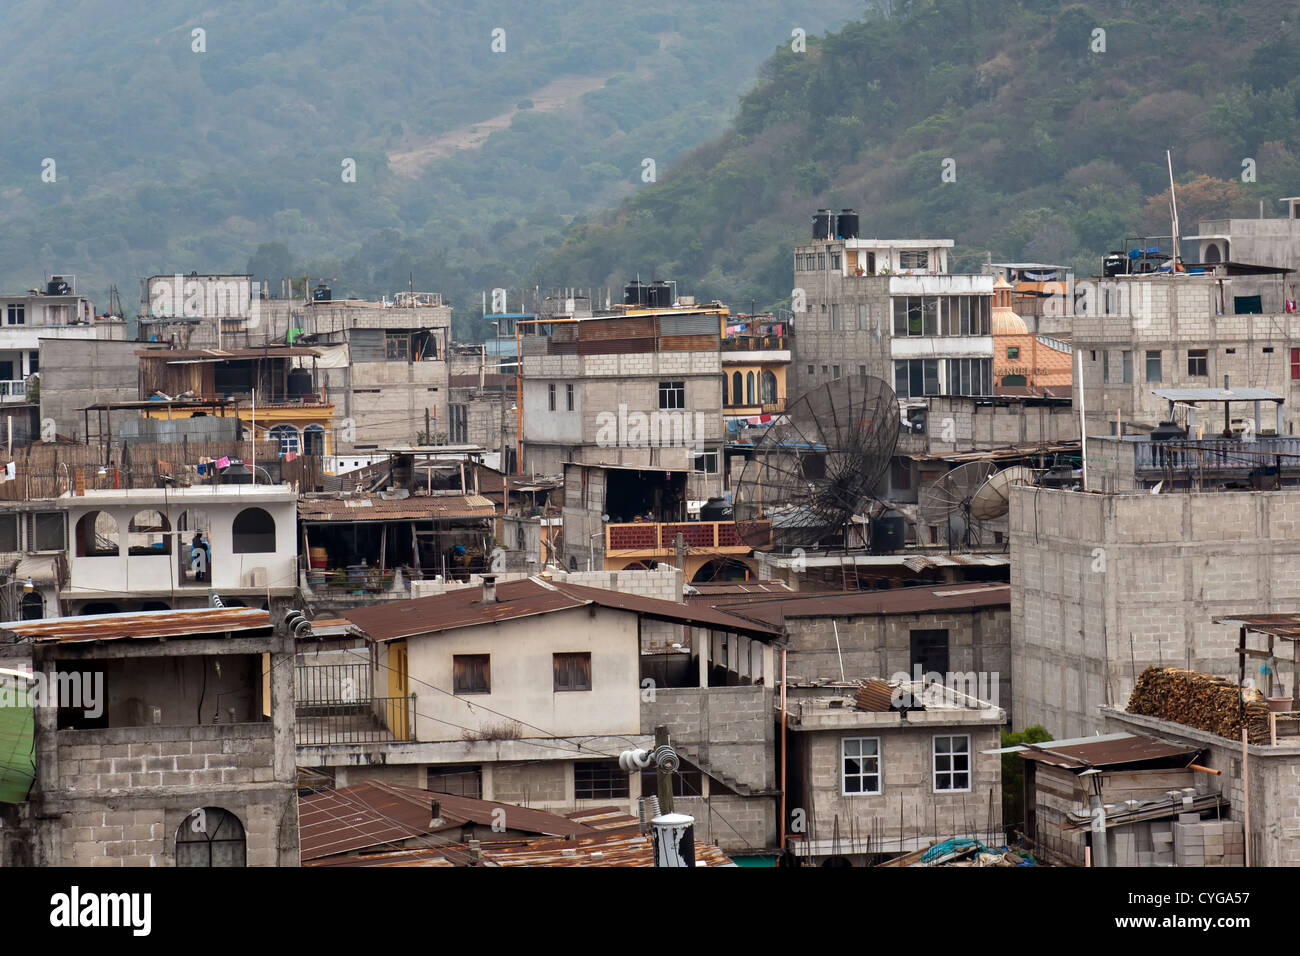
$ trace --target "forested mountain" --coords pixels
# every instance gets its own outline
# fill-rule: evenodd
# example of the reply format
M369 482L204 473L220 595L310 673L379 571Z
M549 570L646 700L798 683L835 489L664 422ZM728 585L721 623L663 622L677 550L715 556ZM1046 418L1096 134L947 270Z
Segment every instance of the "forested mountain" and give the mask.
M864 236L954 238L953 269L975 270L985 257L1073 264L1083 276L1099 270L1101 256L1126 236L1168 232L1166 149L1171 149L1184 235L1203 217L1224 214L1278 214L1277 198L1300 192L1300 7L1280 0L1147 0L1064 4L1050 0L916 0L878 4L865 18L810 44L803 54L786 47L761 67L759 84L743 97L738 117L721 136L693 151L606 215L574 227L557 254L538 269L539 282L615 285L631 274L678 279L682 290L741 304L775 305L790 298L792 242L808 237L809 217L817 207L856 207Z
M101 300L110 282L119 284L130 313L138 296L137 276L176 271L243 271L251 259L260 278L291 270L334 279L339 294L373 295L405 288L408 282L450 294L463 318L478 304L480 289L522 280L543 252L552 251L573 218L607 208L642 185L643 159L653 158L661 175L682 152L719 134L762 64L798 27L812 36L862 14L861 0L713 0L709 3L512 0L234 0L207 5L168 0L123 4L118 0L6 0L5 55L0 62L0 289L27 289L46 272L76 272L79 288ZM344 160L355 160L355 182L343 182Z

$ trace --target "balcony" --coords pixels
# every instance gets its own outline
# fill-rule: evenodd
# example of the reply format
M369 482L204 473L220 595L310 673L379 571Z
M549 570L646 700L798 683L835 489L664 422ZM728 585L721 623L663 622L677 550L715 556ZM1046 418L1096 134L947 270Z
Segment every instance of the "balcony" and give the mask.
M677 535L681 534L686 548L725 554L745 554L757 547L770 546L771 522L760 522L765 531L767 540L756 545L747 544L739 535L734 522L689 522L655 523L639 523L609 524L605 525L605 554L623 557L649 556L675 552Z
M734 335L722 339L721 346L723 352L745 352L788 351L790 347L789 340L786 335L774 335Z
M27 390L25 379L17 380L0 380L0 401L7 402L19 402L26 401Z
M1163 441L1140 440L1133 442L1135 473L1153 473L1162 476L1171 472L1175 475L1196 474L1235 475L1246 476L1259 469L1278 467L1285 471L1300 471L1300 436L1260 436L1254 440L1230 439L1179 440Z
M368 663L310 666L300 664L295 668L296 742L298 746L402 741L412 738L414 708L413 697L376 697L372 695L370 667Z

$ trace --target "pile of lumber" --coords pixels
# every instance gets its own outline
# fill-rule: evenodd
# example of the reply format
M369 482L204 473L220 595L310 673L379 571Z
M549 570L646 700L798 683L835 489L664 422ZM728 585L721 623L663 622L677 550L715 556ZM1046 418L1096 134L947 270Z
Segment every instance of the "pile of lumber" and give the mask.
M1243 722L1251 744L1267 744L1271 741L1268 717L1268 705L1256 689L1245 690L1246 704L1242 706L1243 691L1234 681L1179 668L1167 667L1149 667L1138 677L1127 708L1127 712L1168 720L1199 729L1233 740L1240 740Z

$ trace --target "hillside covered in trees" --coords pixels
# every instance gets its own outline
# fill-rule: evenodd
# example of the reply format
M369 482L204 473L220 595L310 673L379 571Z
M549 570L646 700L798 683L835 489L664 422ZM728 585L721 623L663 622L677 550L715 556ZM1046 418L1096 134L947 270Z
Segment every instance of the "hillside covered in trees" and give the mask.
M710 4L483 0L234 0L210 6L167 0L125 6L113 0L73 0L54 9L44 0L10 0L5 5L7 55L0 59L0 289L29 289L47 272L68 272L102 304L110 282L119 285L130 313L138 297L137 277L158 273L245 271L276 281L288 271L332 278L339 294L375 295L416 285L449 294L462 319L478 304L480 289L520 281L576 217L610 207L642 185L643 159L653 157L661 174L681 153L719 134L764 60L798 27L812 36L862 13L861 0L718 0ZM355 182L344 182L345 159L355 162Z
M615 286L630 274L678 279L682 290L739 304L779 305L790 297L792 242L807 239L810 214L818 207L858 209L864 236L954 238L953 270L975 270L984 258L1070 263L1083 275L1099 271L1101 257L1129 235L1169 233L1165 149L1171 149L1184 235L1203 217L1230 214L1278 214L1277 199L1300 191L1300 8L1277 0L1162 0L1068 4L1047 0L885 0L859 21L810 44L804 54L785 47L762 67L758 86L743 97L738 117L719 138L698 148L605 216L574 226L558 253L538 269L539 281Z

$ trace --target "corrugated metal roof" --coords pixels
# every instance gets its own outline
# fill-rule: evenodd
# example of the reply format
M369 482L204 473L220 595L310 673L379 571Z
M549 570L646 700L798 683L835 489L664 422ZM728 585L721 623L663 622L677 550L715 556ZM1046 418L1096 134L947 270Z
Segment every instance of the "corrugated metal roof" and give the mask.
M212 348L190 349L149 348L137 350L136 355L143 358L162 359L169 362L205 360L219 361L264 358L305 357L319 357L320 353L316 349L299 346L270 346L263 348L216 349Z
M652 840L648 835L611 833L571 840L537 840L518 845L484 846L482 853L484 861L501 867L654 867ZM718 847L698 842L695 846L695 864L702 867L735 866Z
M472 824L491 826L501 823L506 829L552 836L566 836L595 833L591 827L563 816L514 805L371 781L355 786L316 793L299 798L300 856L305 861L406 840ZM439 803L439 816L436 821L431 817L433 802Z
M1294 641L1300 639L1300 614L1287 613L1283 614L1265 614L1228 616L1215 618L1214 623L1246 627L1250 631Z
M883 591L814 592L783 596L770 594L730 595L723 598L697 598L694 603L709 601L715 609L760 621L779 627L788 618L872 616L975 609L1011 605L1010 584L994 583L985 585L895 588Z
M1076 744L1058 744L1050 741L1040 744L1027 744L1020 754L1024 759L1037 761L1073 770L1112 767L1157 760L1178 758L1180 767L1190 763L1200 753L1200 748L1172 743L1144 735L1132 735L1121 739L1099 740Z
M243 608L199 608L193 609L140 612L53 618L25 621L13 621L0 624L0 630L34 643L54 642L71 643L75 642L207 636L220 633L263 629L271 626L270 615L266 610Z
M439 595L349 610L343 615L375 641L386 641L595 605L661 619L764 637L777 636L778 630L721 611L612 591L557 582L546 583L531 578L500 584L496 588L497 602L482 604L481 587L462 588Z
M1226 390L1213 388L1171 388L1169 389L1151 389L1152 394L1169 401L1194 402L1229 402L1252 401L1272 401L1280 403L1285 400L1282 396L1263 388L1235 388Z
M312 522L357 522L492 517L495 513L495 506L491 500L480 495L450 496L416 496L388 499L377 496L338 498L299 498L298 515L300 520Z

